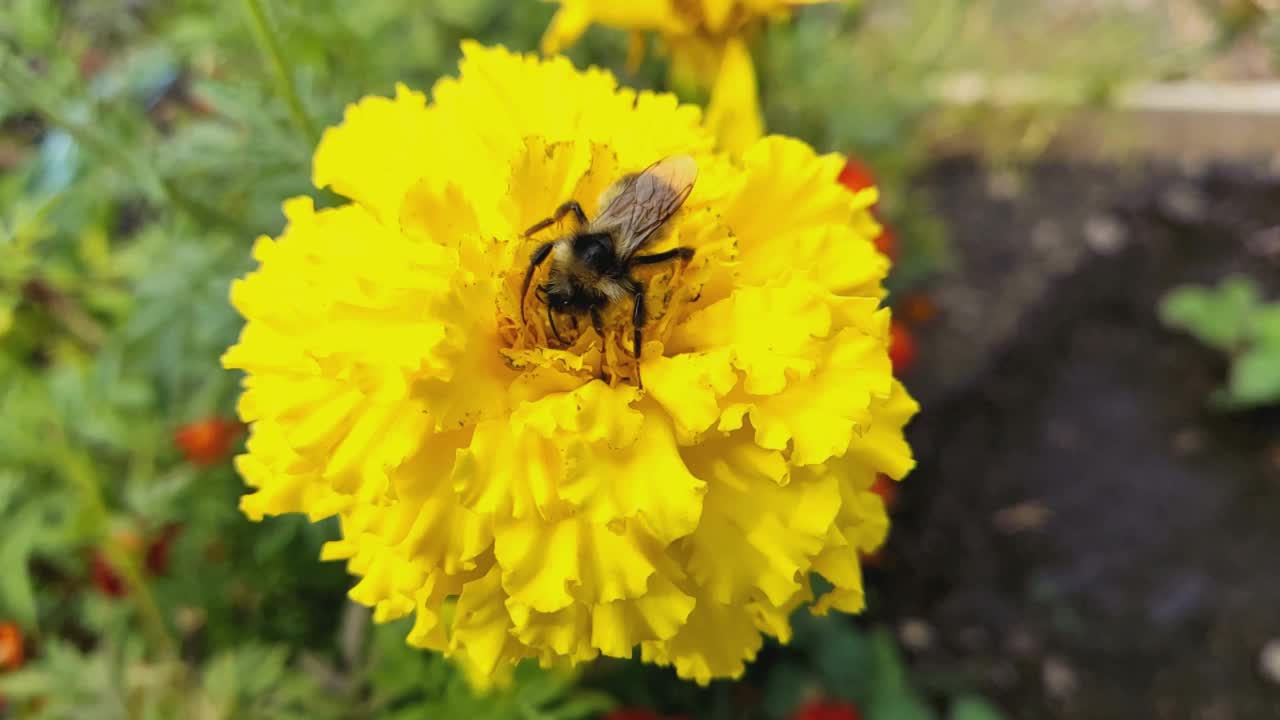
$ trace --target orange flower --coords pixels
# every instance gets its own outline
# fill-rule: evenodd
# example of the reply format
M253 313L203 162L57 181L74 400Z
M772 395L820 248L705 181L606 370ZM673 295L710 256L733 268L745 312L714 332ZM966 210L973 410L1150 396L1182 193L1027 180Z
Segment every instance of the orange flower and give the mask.
M23 638L21 631L15 623L4 622L0 624L0 670L17 670L23 665L25 660Z
M243 429L242 424L236 421L218 417L211 417L179 427L175 433L175 441L189 462L202 466L214 465L228 458L231 454L233 442Z

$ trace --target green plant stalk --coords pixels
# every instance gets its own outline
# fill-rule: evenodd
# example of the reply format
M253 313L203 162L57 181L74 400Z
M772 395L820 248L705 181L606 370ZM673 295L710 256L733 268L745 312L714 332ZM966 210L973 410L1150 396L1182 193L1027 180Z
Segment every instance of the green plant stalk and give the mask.
M99 478L91 465L68 442L62 428L58 427L55 432L66 476L81 491L91 526L104 538L101 547L112 567L121 573L129 592L129 597L136 607L148 642L162 659L171 660L177 658L177 645L140 567L134 556L106 531L108 513Z
M277 91L285 101L294 123L312 145L318 144L319 136L315 125L307 113L298 94L291 71L274 33L268 23L265 11L261 0L243 0L245 8L250 17L251 25L261 50L271 65L276 78Z
M104 554L114 569L119 572L137 609L150 645L156 649L160 659L171 660L177 658L177 645L164 619L163 614L147 581L136 556L109 536L102 546Z

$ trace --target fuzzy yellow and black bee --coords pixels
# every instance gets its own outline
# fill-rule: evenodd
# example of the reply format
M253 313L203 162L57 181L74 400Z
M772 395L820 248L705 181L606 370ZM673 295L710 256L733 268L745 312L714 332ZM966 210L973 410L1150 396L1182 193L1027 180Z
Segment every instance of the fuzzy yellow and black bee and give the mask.
M558 341L563 342L555 323L555 314L589 315L598 337L605 338L601 311L616 301L632 300L633 351L637 364L637 386L644 387L638 370L646 315L644 285L631 275L632 268L677 260L686 262L694 256L693 248L682 247L647 255L637 254L661 235L668 220L680 209L692 190L698 173L696 161L686 154L663 158L640 172L621 177L601 195L597 217L589 220L578 202L572 199L560 205L552 216L535 224L523 234L528 238L572 215L578 227L574 232L538 246L532 254L521 288L522 323L525 319L523 307L535 271L548 257L553 261L546 281L536 288L537 299L546 305L549 328Z

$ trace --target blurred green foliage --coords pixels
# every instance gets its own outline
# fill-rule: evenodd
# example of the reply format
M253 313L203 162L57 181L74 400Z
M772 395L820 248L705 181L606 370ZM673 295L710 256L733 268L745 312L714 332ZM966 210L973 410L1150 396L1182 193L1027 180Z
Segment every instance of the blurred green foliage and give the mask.
M422 90L454 67L463 37L532 51L555 7L535 0L369 0L365 2L258 0L8 0L0 6L0 418L0 618L23 626L33 658L26 669L0 678L0 691L20 717L386 717L585 718L610 707L600 687L627 701L710 716L784 718L801 699L816 694L857 702L876 720L934 717L985 720L995 712L981 700L916 686L889 635L837 620L797 619L797 641L748 675L761 699L747 710L728 701L724 683L705 693L673 680L668 670L604 663L584 678L521 667L512 689L477 697L447 661L406 647L403 626L363 630L368 614L345 610L346 573L315 559L335 528L294 517L249 524L235 508L243 488L228 461L204 469L184 460L173 433L188 422L233 415L238 377L221 369L217 359L238 333L239 320L227 301L230 282L253 266L248 252L254 236L280 230L282 199L309 194L323 206L339 200L310 186L310 157L320 130L340 121L345 105L367 94L391 94L397 81ZM944 235L917 183L941 141L965 135L997 162L1034 156L1076 108L1106 102L1125 83L1164 72L1168 63L1151 61L1150 29L1119 12L1058 32L1046 4L1004 0L870 0L808 7L758 38L757 58L768 127L868 161L882 185L881 210L904 244L895 287L917 286L948 261ZM1035 103L946 105L944 89L961 73L994 80L1029 72L1048 90ZM664 88L664 59L654 51L634 73L621 70L627 41L621 32L595 27L571 53L576 62L609 65L631 86ZM177 526L166 568L155 568L135 549ZM123 591L108 591L102 568L119 575ZM1053 48L1036 39L1053 32Z
M0 677L0 693L27 718L55 718L215 720L231 718L250 720L345 720L351 718L406 720L425 718L484 718L488 720L585 720L613 707L613 700L599 693L575 690L573 675L540 671L530 664L518 668L510 686L484 694L474 692L459 672L442 657L408 648L402 640L408 629L401 624L376 628L372 639L340 668L312 655L297 670L291 664L292 648L247 642L215 651L201 667L178 661L149 659L138 642L100 647L87 653L59 640L46 644L39 664ZM362 615L348 614L359 623L367 619Z
M1206 345L1228 355L1230 366L1227 383L1212 399L1218 406L1228 409L1243 409L1280 402L1280 302L1264 302L1261 291L1248 277L1233 277L1225 280L1216 287L1189 286L1176 289L1163 300L1160 309L1161 317L1166 325L1189 333Z

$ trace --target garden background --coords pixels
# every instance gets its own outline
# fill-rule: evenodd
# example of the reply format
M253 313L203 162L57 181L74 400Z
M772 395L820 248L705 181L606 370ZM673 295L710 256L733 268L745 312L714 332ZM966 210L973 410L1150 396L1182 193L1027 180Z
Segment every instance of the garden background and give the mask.
M478 694L445 659L404 646L404 623L378 627L345 595L352 582L341 565L317 559L336 527L291 516L251 524L236 508L244 488L230 461L244 436L234 412L240 377L218 363L241 329L227 288L253 266L252 239L281 230L281 201L299 194L336 202L311 186L310 160L321 131L362 95L393 93L397 82L421 89L455 71L463 38L534 52L557 6L531 0L244 0L5 0L0 18L0 717L31 718L659 718L1206 718L1280 718L1280 432L1280 102L1269 104L1280 63L1280 9L1265 0L1150 1L870 0L802 6L752 39L766 128L851 158L838 183L879 186L895 318L894 366L925 408L908 432L920 466L903 484L882 487L894 521L888 546L868 561L868 610L858 617L797 615L790 645L768 645L743 678L700 688L638 662L601 661L573 672L522 667L512 686ZM627 86L671 90L705 104L705 89L672 85L660 51L629 65L625 33L596 25L568 53L577 65L610 67Z

